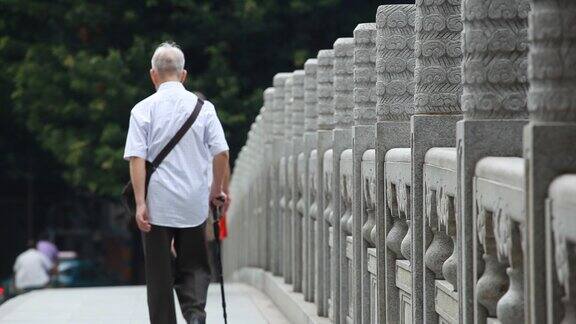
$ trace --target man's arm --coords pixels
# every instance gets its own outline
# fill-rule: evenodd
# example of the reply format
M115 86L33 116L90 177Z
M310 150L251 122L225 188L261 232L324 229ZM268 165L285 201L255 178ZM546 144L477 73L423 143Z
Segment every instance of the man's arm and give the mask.
M229 163L227 163L226 166L225 176L223 182L223 191L226 195L226 201L223 207L222 213L225 215L231 203L232 198L231 197L229 190L230 178L230 172L231 174Z
M134 191L135 200L136 204L136 221L138 226L141 231L146 232L150 231L151 227L148 221L148 217L146 205L145 193L146 169L145 165L146 161L142 158L138 157L130 157L130 173L131 181Z
M221 206L225 203L215 198L224 197L226 200L226 195L224 191L225 187L227 189L227 185L225 186L225 180L227 177L229 158L229 154L227 150L222 152L215 155L213 159L213 177L210 196L210 202L217 206Z

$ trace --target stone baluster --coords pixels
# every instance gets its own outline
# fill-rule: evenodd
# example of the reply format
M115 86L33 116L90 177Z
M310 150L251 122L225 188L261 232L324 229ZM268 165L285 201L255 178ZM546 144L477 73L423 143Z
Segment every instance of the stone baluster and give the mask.
M272 230L274 227L274 219L272 216L273 207L272 182L272 169L271 167L273 155L272 156L274 143L273 136L268 135L273 133L273 126L274 118L273 114L274 106L274 88L270 87L264 91L264 106L265 110L263 115L264 129L263 129L265 141L265 155L263 169L265 180L265 190L264 197L266 201L265 211L266 231L266 237L265 252L266 260L264 269L268 271L272 270L272 243L274 239L272 234Z
M272 169L272 179L274 199L273 215L275 228L273 229L274 237L272 251L274 255L274 261L272 269L274 275L282 275L283 271L283 217L281 203L284 193L281 183L281 178L280 174L282 169L280 164L284 146L284 111L285 107L284 100L284 86L289 73L279 73L274 76L273 82L275 90L274 93L274 123L273 127L274 137Z
M334 93L334 124L332 149L326 152L324 169L332 170L330 176L325 182L329 182L331 187L327 196L330 196L332 209L331 213L333 217L331 232L332 241L331 266L330 296L332 308L331 319L335 322L339 322L342 315L340 302L341 298L341 268L345 254L343 234L340 221L341 210L340 181L340 156L344 150L351 148L352 144L352 135L351 128L353 121L353 61L354 43L352 38L338 38L334 44L334 75L333 79Z
M304 65L305 76L304 81L304 99L305 121L304 143L303 152L305 181L303 183L304 209L304 227L303 248L304 252L303 265L304 269L303 278L303 285L304 299L307 301L313 301L314 273L314 264L313 241L314 227L310 215L312 215L311 208L313 201L311 198L310 179L312 178L310 169L315 168L315 164L310 164L310 159L311 153L317 146L317 96L316 89L317 59L308 59Z
M334 50L319 50L318 55L317 89L318 131L316 169L316 203L318 210L318 232L315 233L317 246L316 253L317 262L316 275L315 300L317 307L317 312L319 316L327 316L328 302L327 298L329 286L329 275L325 275L329 269L327 263L329 250L328 243L328 227L322 216L324 211L323 162L324 153L332 147L333 136L332 131L334 127L334 89L333 85L334 57Z
M376 38L376 91L377 97L376 112L377 116L375 149L376 155L376 232L379 242L377 246L377 259L379 315L378 322L399 323L406 313L401 313L400 292L396 284L397 260L404 259L401 250L401 243L407 233L407 225L404 213L400 213L397 201L397 192L406 192L407 187L402 191L398 191L395 183L386 180L386 175L384 171L386 153L395 148L410 148L410 116L414 111L413 102L414 76L414 5L385 5L378 8L376 18L377 33ZM402 206L408 207L408 200L406 195Z
M443 279L442 266L453 250L452 241L438 226L438 216L435 210L423 204L426 201L424 183L425 158L428 151L435 147L456 147L456 123L462 118L460 105L461 87L461 35L462 27L460 1L416 1L415 36L415 92L414 97L415 113L411 120L411 151L412 175L411 192L413 205L409 232L412 234L411 259L412 275L412 296L413 318L416 322L422 321L431 324L438 323L439 319L436 302L436 279ZM455 157L455 150L449 150L446 157ZM424 212L426 208L430 210L427 221ZM434 194L443 194L440 189ZM451 176L456 177L455 171Z
M576 139L576 96L575 92L576 58L576 35L573 30L576 25L576 5L575 1L559 0L531 0L532 10L530 14L529 27L530 50L528 64L530 88L528 94L528 108L530 112L530 123L524 131L524 156L526 160L527 178L525 182L528 220L528 260L530 261L527 276L530 280L527 286L530 298L527 302L529 309L529 320L535 323L576 323L574 240L574 173L576 173L576 154L574 150ZM546 210L545 200L549 196L549 210ZM541 241L546 237L546 248L542 248Z
M463 52L462 74L463 90L461 101L464 119L457 124L457 149L459 186L458 205L460 212L460 262L462 266L459 272L461 286L459 290L460 312L460 321L485 323L489 317L500 316L500 293L495 293L494 287L502 287L501 267L507 265L497 260L497 253L478 241L478 221L474 215L474 203L473 182L477 163L485 156L500 157L522 156L522 129L526 123L527 59L527 17L529 10L528 2L524 0L509 2L474 0L462 2L463 34L462 48ZM513 313L519 313L512 308L524 307L517 302L506 305ZM507 285L514 295L523 294L518 291L518 285ZM510 276L514 273L514 264L510 264L512 270L508 271ZM498 302L498 313L494 307Z
M283 237L283 275L285 283L292 284L292 268L291 259L293 243L291 239L292 237L292 207L293 203L292 198L293 170L292 148L293 130L292 117L293 111L292 107L293 97L293 75L291 72L285 81L284 90L284 105L285 109L284 120L285 118L284 126L285 130L284 135L283 159L284 171L284 190Z
M263 259L265 247L265 219L264 192L264 178L262 172L264 150L263 125L263 115L266 108L262 107L259 114L256 118L255 122L256 126L256 130L255 151L256 149L255 163L258 167L255 168L255 194L254 198L257 210L257 217L254 222L254 227L258 232L257 239L255 243L255 267L260 268L264 268Z
M293 288L295 292L302 292L302 219L303 203L302 198L300 169L302 169L302 163L299 163L303 145L304 123L304 70L295 70L292 76L292 108L293 112L292 117L292 149L290 165L292 169L292 227L292 250L291 258L292 268L291 270L293 282Z

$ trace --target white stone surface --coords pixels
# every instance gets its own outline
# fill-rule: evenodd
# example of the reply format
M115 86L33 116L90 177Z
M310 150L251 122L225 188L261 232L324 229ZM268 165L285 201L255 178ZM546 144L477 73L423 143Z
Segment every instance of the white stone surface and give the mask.
M76 288L49 289L27 293L12 299L0 306L0 324L62 324L67 323L98 324L137 324L148 323L148 313L146 303L146 295L144 286L124 287ZM226 285L227 306L228 320L230 324L289 323L268 297L256 289L244 284L233 283ZM207 323L223 323L219 284L212 284L209 289L207 307ZM178 324L185 323L177 305Z

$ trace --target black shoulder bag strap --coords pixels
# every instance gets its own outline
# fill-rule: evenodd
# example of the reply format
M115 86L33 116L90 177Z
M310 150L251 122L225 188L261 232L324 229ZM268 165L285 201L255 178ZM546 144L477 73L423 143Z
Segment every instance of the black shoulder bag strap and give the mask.
M147 195L149 181L152 174L187 132L194 123L198 116L202 108L204 101L198 98L194 110L177 132L163 148L153 161L151 162L146 161L146 172L145 191ZM132 183L129 182L124 188L122 192L122 200L126 209L130 214L134 214L136 209L136 205Z
M192 113L176 133L160 152L152 162L152 167L154 171L172 150L181 139L187 132L194 123L198 116L200 112L204 102L198 97L196 105Z

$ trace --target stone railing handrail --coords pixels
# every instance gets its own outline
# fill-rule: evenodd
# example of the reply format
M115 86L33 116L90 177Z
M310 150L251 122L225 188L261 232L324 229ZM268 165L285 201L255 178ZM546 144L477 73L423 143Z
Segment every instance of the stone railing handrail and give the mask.
M304 63L301 70L274 75L271 86L263 92L263 104L234 165L230 189L233 200L228 213L229 238L224 242L223 255L226 277L248 282L269 293L292 322L324 323L576 323L576 91L576 3L572 0L457 0L421 1L411 5L383 5L376 9L373 22L363 23Z

